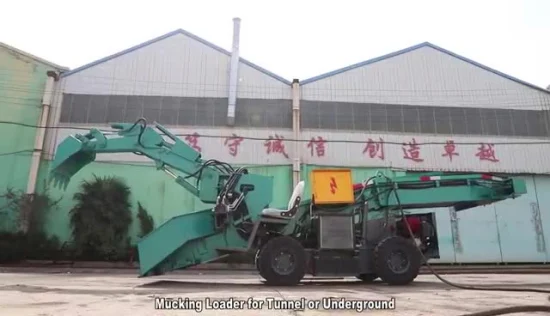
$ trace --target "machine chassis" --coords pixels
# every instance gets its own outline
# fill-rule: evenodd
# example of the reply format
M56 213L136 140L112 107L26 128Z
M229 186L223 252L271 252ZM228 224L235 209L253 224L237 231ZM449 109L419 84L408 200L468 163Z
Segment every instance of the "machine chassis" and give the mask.
M314 203L295 207L289 210L291 217L298 213L298 208L309 208L309 226L305 235L295 234L291 236L281 234L289 219L272 218L264 215L254 224L249 236L247 249L219 249L229 254L246 252L254 255L254 263L259 274L271 285L295 285L307 274L314 276L353 276L366 282L373 281L378 278L391 285L403 285L412 282L418 274L422 263L422 258L439 258L435 217L433 212L410 215L405 215L405 218L415 217L421 219L422 229L412 236L407 231L402 218L389 209L385 210L381 219L362 220L368 217L368 209L366 201L363 206L358 206L350 213L334 212L332 207L316 207ZM416 240L422 245L422 257L418 251ZM395 261L404 262L404 266L398 267Z

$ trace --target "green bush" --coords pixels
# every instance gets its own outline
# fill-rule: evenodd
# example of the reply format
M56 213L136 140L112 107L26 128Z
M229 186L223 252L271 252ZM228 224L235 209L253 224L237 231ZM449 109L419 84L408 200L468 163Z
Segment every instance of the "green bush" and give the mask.
M45 228L45 221L49 212L53 209L57 207L59 200L55 201L49 196L48 192L32 194L28 194L23 191L9 188L0 197L7 203L3 206L2 211L10 212L15 215L16 220L14 224L14 231L0 232L0 262L4 263L17 262L23 260L55 260L60 257L60 242L56 236L49 236L44 232Z
M26 253L27 249L26 240L26 234L19 232L15 233L11 232L0 232L0 263L11 263L20 261L26 259Z
M60 200L53 200L49 195L46 189L44 193L28 194L21 190L17 190L10 188L8 188L5 193L0 196L6 203L3 207L2 210L16 214L16 231L20 230L25 233L34 234L42 234L45 228L44 223L49 213L52 209L56 208Z
M86 260L105 260L109 261L124 260L131 254L130 239L128 235L129 228L132 222L132 215L130 199L131 190L121 179L114 177L100 177L94 176L93 180L83 182L80 187L80 191L74 194L73 198L77 204L70 210L70 221L72 230L73 248L77 257Z

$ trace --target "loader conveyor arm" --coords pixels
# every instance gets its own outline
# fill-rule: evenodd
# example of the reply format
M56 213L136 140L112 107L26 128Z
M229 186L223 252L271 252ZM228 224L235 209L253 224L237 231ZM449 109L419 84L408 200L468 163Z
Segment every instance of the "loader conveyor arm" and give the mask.
M367 202L369 213L369 219L376 219L384 216L386 210L398 216L401 210L442 208L451 207L456 211L461 211L509 199L513 199L527 193L525 181L517 178L502 178L487 174L460 174L428 173L390 178L380 172L362 183L355 184L349 189L353 191L354 201L343 205L339 204L333 205L316 205L315 199L301 201L305 205L313 205L312 209L322 213L337 213L341 214L352 213L360 206ZM294 235L310 224L307 214L311 212L310 207L301 207L283 230L284 235Z
M489 204L506 199L515 198L526 193L525 181L519 179L498 177L487 174L455 174L431 173L433 174L414 175L399 177L393 179L383 176L379 176L373 179L373 183L364 187L363 194L367 198L372 209L387 208L419 209L426 208L453 207L456 211L460 211L483 205Z

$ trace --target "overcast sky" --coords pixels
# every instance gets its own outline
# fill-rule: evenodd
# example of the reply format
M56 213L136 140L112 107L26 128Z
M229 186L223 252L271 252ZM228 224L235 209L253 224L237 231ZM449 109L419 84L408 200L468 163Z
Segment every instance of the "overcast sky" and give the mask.
M241 17L241 56L287 79L297 78L302 80L313 76L423 42L427 41L521 79L542 87L550 86L550 0L529 0L397 1L345 0L289 1L285 0L271 1L207 1L127 1L123 0L65 1L58 0L42 1L19 0L6 3L0 21L0 41L64 66L75 68L176 29L182 28L220 46L230 50L232 33L232 17Z

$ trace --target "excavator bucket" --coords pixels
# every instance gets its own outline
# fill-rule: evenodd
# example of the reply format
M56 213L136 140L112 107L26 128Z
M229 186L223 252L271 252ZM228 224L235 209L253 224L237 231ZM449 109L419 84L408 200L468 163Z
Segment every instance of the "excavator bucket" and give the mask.
M66 188L72 176L85 166L95 160L96 154L91 151L84 151L83 143L72 135L59 144L51 167L50 176L50 180L54 187Z

